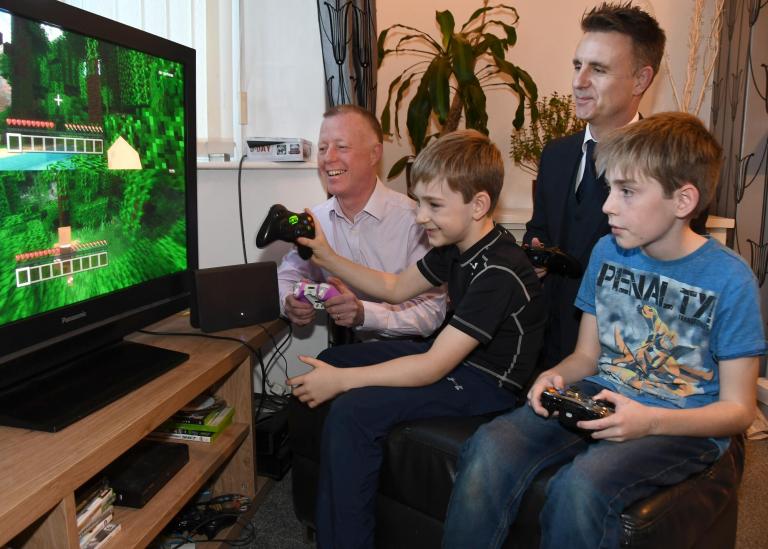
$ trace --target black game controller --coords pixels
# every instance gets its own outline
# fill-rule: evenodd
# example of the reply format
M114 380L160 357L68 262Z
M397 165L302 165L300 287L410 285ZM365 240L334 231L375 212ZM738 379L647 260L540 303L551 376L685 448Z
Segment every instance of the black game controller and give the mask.
M558 418L562 424L571 427L575 427L578 421L600 419L613 413L615 409L612 403L602 400L595 400L590 397L579 392L578 387L572 386L566 389L560 390L553 387L548 388L541 393L541 405L551 413L559 412Z
M298 213L290 212L282 204L274 204L270 209L256 237L256 244L258 248L262 248L277 240L288 242L295 242L298 237L314 238L315 234L313 217L305 213ZM307 261L312 255L311 248L297 244L299 256Z
M233 513L211 513L209 512L204 514L205 518L197 529L198 533L204 534L208 540L213 540L222 529L230 526L237 521L238 515Z
M525 251L529 259L534 266L546 268L548 271L572 278L578 278L582 273L582 268L579 262L572 256L555 247L526 247Z
M169 531L187 536L203 535L209 540L214 539L221 530L235 523L239 514L232 512L221 512L210 509L206 509L194 507L182 511L169 526Z

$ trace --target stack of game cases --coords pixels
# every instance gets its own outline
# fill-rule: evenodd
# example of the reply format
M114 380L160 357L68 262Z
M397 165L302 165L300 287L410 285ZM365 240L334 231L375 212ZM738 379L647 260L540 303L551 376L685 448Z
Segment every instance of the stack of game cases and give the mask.
M81 549L98 549L106 545L108 541L115 537L120 529L120 524L113 522L113 505L115 498L114 490L110 487L105 479L100 479L91 486L86 488L79 494L76 509L76 520L79 536L79 545Z
M211 396L204 396L193 401L172 416L155 430L150 436L155 439L166 440L183 440L212 443L232 422L234 413L234 407L227 405L225 400Z

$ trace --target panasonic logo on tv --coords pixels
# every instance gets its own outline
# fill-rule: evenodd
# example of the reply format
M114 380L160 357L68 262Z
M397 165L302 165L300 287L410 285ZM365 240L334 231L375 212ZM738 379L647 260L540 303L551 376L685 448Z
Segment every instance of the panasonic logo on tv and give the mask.
M84 311L77 314L69 316L62 317L61 321L65 324L87 317L87 313Z

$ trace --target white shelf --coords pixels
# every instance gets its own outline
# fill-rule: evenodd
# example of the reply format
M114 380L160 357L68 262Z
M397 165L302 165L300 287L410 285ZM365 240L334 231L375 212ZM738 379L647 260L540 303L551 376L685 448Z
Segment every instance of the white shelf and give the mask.
M245 160L242 166L243 170L317 170L317 163L313 161L301 162L303 161L277 162L255 161ZM238 170L239 159L227 162L223 161L198 161L197 166L198 170Z

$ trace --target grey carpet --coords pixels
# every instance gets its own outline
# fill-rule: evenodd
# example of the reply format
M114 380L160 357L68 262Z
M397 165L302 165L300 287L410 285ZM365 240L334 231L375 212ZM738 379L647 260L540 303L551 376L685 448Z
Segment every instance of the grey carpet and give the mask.
M291 498L291 476L290 472L280 481L274 482L270 491L255 513L252 522L255 532L255 539L248 548L252 549L310 549L314 548L314 543L305 542L302 525L294 515Z
M740 490L739 516L736 549L768 549L768 440L761 441L747 441L745 471ZM304 540L303 529L293 513L291 499L290 473L281 481L275 483L252 519L257 534L249 549L312 549L315 545Z

